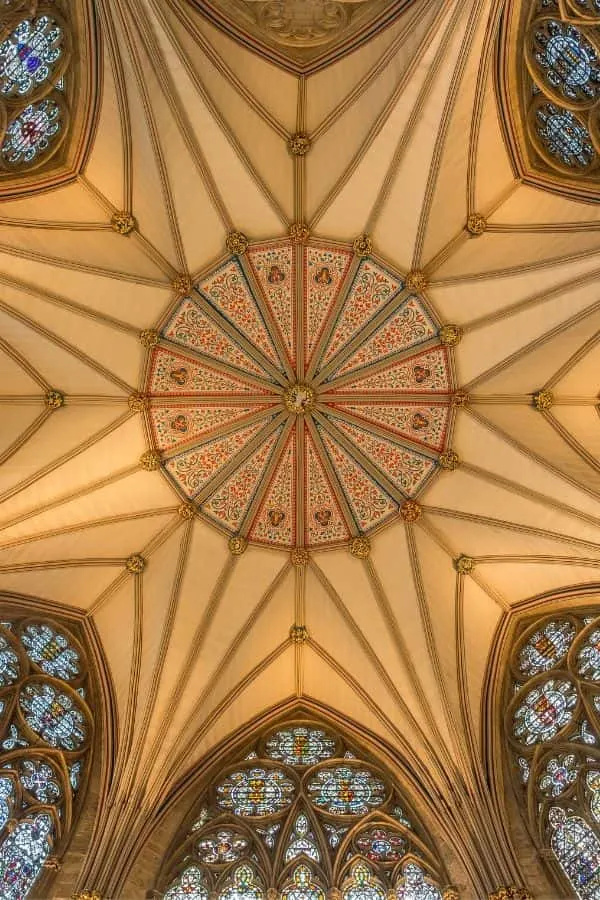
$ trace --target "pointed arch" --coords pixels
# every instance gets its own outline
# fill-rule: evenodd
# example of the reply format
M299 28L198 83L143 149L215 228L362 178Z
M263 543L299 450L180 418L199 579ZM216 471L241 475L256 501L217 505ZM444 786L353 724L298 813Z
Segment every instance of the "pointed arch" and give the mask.
M408 808L406 796L393 775L353 739L318 718L291 716L257 729L233 754L233 759L222 759L212 770L168 850L154 887L157 894L176 900L193 878L197 884L190 895L201 900L208 885L222 900L259 899L270 889L292 900L320 900L333 887L349 900L355 897L384 900L389 891L404 890L407 900L420 900L421 893L412 891L410 878L422 874L428 893L422 893L424 900L438 900L448 880L442 860L417 815Z
M598 896L600 886L600 607L576 608L571 604L553 612L524 621L516 630L509 655L504 688L504 730L507 754L514 790L531 837L550 869L550 874L561 887L580 900L589 900Z

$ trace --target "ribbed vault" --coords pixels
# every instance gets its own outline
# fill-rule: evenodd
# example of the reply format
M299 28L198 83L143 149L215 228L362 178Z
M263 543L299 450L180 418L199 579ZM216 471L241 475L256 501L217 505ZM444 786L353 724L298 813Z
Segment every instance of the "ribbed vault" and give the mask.
M99 631L115 687L119 717L119 742L112 775L111 803L104 803L82 882L110 895L118 892L136 833L181 777L223 738L268 708L305 697L361 724L402 753L430 796L460 813L464 828L455 848L474 896L522 878L484 779L482 693L495 632L529 597L579 584L597 584L600 555L598 356L600 240L594 207L524 185L514 176L504 142L494 90L495 40L502 4L496 0L421 0L351 55L308 77L296 77L231 40L183 0L97 0L103 55L102 95L96 133L86 164L75 181L52 192L4 200L0 222L0 590L38 597L82 610ZM197 516L144 455L149 448L144 397L149 352L139 334L160 328L186 276L196 282L227 257L226 236L239 231L255 244L287 235L291 224L306 223L313 239L348 246L360 235L370 234L375 255L402 275L418 273L423 296L440 323L459 325L463 338L453 350L457 397L451 463L423 488L414 512L371 537L370 555L353 556L346 546L292 562L288 552L251 544L242 555L232 555L225 535ZM306 132L312 142L306 155L290 154L288 138ZM110 223L122 211L136 218L131 233L118 233Z

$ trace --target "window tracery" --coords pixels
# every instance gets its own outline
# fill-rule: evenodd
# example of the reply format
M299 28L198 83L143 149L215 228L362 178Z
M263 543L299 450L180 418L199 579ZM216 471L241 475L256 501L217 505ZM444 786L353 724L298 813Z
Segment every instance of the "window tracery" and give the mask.
M262 734L215 777L178 838L164 866L158 885L166 900L206 900L209 896L224 900L263 900L274 893L284 900L324 900L333 887L344 900L385 900L391 890L404 900L441 900L444 871L423 828L405 814L405 802L391 778L339 735L315 722L293 721Z
M529 827L540 844L551 851L558 871L580 900L591 900L600 896L600 615L592 616L569 613L546 617L526 630L517 641L511 660L511 679L505 723L507 737L512 750L514 784L526 810Z
M509 145L519 169L527 168L523 175L539 176L542 186L556 187L561 181L571 192L581 190L584 195L596 190L600 172L600 129L598 113L600 106L600 2L593 0L511 0L504 21L504 35L501 42L502 66L509 66L506 75L499 81L500 101L508 110L504 117L509 133Z
M69 96L74 78L72 70L72 55L73 34L72 11L63 0L56 0L38 3L8 0L0 5L0 177L7 177L36 168L52 158L61 146L69 126Z
M91 713L86 702L88 676L84 650L74 636L64 627L37 618L3 621L0 625L0 896L6 900L23 900L37 881L50 858L59 856L66 844L79 808L90 761L93 726Z

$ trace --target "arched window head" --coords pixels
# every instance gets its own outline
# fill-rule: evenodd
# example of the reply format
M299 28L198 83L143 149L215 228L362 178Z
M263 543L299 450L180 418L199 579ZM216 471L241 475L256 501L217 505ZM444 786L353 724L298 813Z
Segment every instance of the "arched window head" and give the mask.
M440 886L447 881L441 864L415 814L408 812L405 800L391 775L340 735L319 722L294 720L259 734L251 744L224 764L206 787L165 862L157 889L169 900L274 900L325 900L332 887L343 900L384 900L395 893L404 900L442 900Z
M89 114L92 102L94 48L89 45L89 31L93 16L92 0L82 0L77 4L64 0L1 0L0 5L0 190L28 189L42 183L46 186L72 166L71 148L89 129ZM33 180L32 171L38 173Z
M504 19L504 34L500 44L501 64L507 71L498 81L512 156L522 175L543 187L554 189L566 188L571 193L591 196L600 192L600 133L597 119L600 100L600 5L593 0L509 0Z
M25 900L53 857L59 857L66 847L80 807L90 762L93 727L91 714L87 703L89 690L87 664L82 646L63 625L37 618L27 619L5 618L0 623L0 896L5 900Z
M511 658L505 725L511 751L514 782L534 838L551 856L558 877L567 883L579 900L596 900L600 895L600 611L593 615L563 614L543 618L526 629L517 640Z

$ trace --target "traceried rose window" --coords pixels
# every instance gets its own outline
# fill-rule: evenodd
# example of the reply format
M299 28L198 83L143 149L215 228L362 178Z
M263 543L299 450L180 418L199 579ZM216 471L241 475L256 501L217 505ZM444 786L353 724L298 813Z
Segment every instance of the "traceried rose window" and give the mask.
M78 641L64 627L37 619L0 621L0 896L5 900L25 900L50 860L64 849L78 811L89 768L93 727L88 701L87 669L84 652Z
M216 776L177 840L160 879L159 892L167 900L205 900L216 895L220 900L265 900L273 890L284 900L324 900L330 887L339 891L341 900L384 900L392 888L402 900L441 900L444 871L427 836L411 812L407 815L405 802L391 778L375 764L361 757L356 749L326 727L314 722L291 722L262 734L246 751Z
M61 0L37 4L33 15L29 4L16 0L0 5L0 173L10 174L22 169L31 169L49 160L59 148L68 128L69 118L67 85L71 60L71 35L69 5L63 6Z
M541 846L552 851L558 876L567 881L579 900L596 900L600 895L600 615L579 615L571 613L543 618L527 629L518 640L511 660L511 688L505 723L512 754L515 786L522 799L531 832Z

